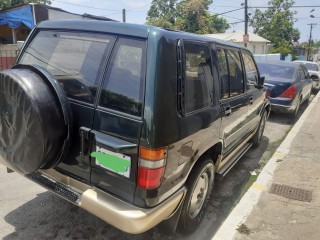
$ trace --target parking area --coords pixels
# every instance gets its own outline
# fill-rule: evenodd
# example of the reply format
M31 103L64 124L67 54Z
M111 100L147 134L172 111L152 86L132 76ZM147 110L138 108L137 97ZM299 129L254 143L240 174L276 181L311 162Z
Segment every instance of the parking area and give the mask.
M215 183L214 192L207 211L206 216L199 229L191 235L176 234L175 236L165 236L156 228L139 235L132 235L124 233L116 229L97 218L80 209L15 173L7 174L5 167L0 166L0 238L8 240L11 239L165 239L211 239L226 217L242 196L250 185L256 178L260 170L265 164L279 145L293 125L296 121L283 114L271 114L266 127L264 136L260 148L249 150L225 178L220 181ZM300 110L300 115L308 105L305 103Z

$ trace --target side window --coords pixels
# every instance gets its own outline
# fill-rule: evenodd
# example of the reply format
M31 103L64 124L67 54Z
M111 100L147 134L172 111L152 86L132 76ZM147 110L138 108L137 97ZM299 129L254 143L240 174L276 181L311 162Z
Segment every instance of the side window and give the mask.
M243 53L243 58L245 67L246 81L247 88L249 91L252 90L257 89L253 86L257 83L258 77L258 73L257 68L251 55L247 53Z
M229 96L230 87L229 76L228 66L226 56L225 50L221 49L217 49L217 54L219 66L220 78L220 91L221 95L220 98L223 99L228 98Z
M231 97L244 93L244 79L242 66L239 52L234 50L226 50L227 57L228 61L229 72L230 80L230 97Z
M298 74L299 80L304 80L305 78L305 74L303 69L304 68L300 66L298 69Z
M111 59L104 81L104 83L100 99L100 106L114 110L137 116L141 116L143 99L145 71L145 48L146 42L142 40L124 38L120 38L117 42L114 50Z
M302 79L309 79L309 75L307 70L303 65L302 67L304 78Z
M186 113L188 113L201 109L210 105L213 88L212 64L211 57L209 47L206 45L188 42L184 42L185 60L185 109Z
M305 73L306 79L309 79L310 77L310 75L308 71L304 66L303 69Z

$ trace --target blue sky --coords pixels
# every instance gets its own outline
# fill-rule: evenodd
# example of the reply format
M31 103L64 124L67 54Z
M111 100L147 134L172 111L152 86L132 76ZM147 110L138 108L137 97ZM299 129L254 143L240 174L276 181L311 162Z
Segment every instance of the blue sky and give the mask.
M83 0L53 0L51 6L61 8L67 11L80 14L87 13L100 16L104 16L121 21L122 19L122 9L126 8L126 22L144 24L146 21L146 15L153 0L119 0L115 1ZM301 33L300 42L307 41L310 33L310 26L307 24L319 22L319 26L314 26L313 35L313 39L320 39L320 7L309 8L293 8L297 11L295 27L299 29ZM213 4L210 7L210 12L214 14L222 13L239 8L241 8L241 4L245 0L214 0ZM222 15L231 24L231 28L227 31L240 30L244 30L244 23L235 23L243 20L244 16L244 10L243 9ZM297 6L320 6L320 0L295 0ZM248 6L267 6L268 0L248 0ZM254 9L249 9L249 13L254 11ZM310 17L311 13L315 18ZM253 31L250 27L248 31ZM309 12L313 9L316 9L312 12Z

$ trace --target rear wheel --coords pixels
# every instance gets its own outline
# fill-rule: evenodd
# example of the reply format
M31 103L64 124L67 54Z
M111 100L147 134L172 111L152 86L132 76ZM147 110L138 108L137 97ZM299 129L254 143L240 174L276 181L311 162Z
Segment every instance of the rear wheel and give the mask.
M258 128L252 140L253 147L258 147L261 143L262 138L265 127L265 126L267 119L267 111L265 110L263 114Z
M294 111L291 115L293 118L297 118L300 107L301 101L301 99L299 99L296 107Z
M187 193L182 210L180 217L179 223L180 227L183 232L191 232L195 230L199 225L204 215L206 207L212 191L214 180L214 164L212 160L208 158L196 165L189 177L187 181Z

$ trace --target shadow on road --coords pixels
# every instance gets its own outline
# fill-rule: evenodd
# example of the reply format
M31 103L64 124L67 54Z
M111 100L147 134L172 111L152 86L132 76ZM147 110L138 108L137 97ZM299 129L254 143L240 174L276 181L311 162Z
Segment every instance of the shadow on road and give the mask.
M199 229L191 235L185 236L179 233L174 236L167 236L160 232L157 227L143 234L133 235L124 233L109 225L81 209L64 200L50 192L46 192L39 194L33 199L6 215L4 220L15 228L15 231L2 239L6 240L29 239L41 240L46 239L70 239L74 240L81 239L106 239L110 240L161 239L210 239L217 230L233 207L238 201L244 190L251 176L250 172L258 168L261 157L269 142L268 138L264 137L260 148L250 150L228 174L228 175L221 180L216 182L213 194L204 220Z
M270 133L265 135L259 148L249 150L227 175L220 181L216 181L212 197L209 203L208 210L202 223L199 229L190 235L185 235L178 233L173 236L164 235L159 231L157 227L143 234L135 235L126 234L95 217L83 210L69 203L50 192L46 192L39 194L35 198L14 210L5 216L5 221L14 227L16 231L3 238L5 240L28 239L42 240L45 239L70 239L74 240L81 239L136 240L141 239L156 240L161 239L176 240L211 239L220 226L233 208L238 202L251 184L257 177L253 171L259 169L271 156L278 146L280 140L276 140L271 137L273 131L279 131L272 129L277 124L282 128L289 129L293 125L302 114L307 106L307 104L303 104L300 109L298 118L294 120L285 114L271 114L269 120L271 127ZM282 139L286 133L283 133Z

